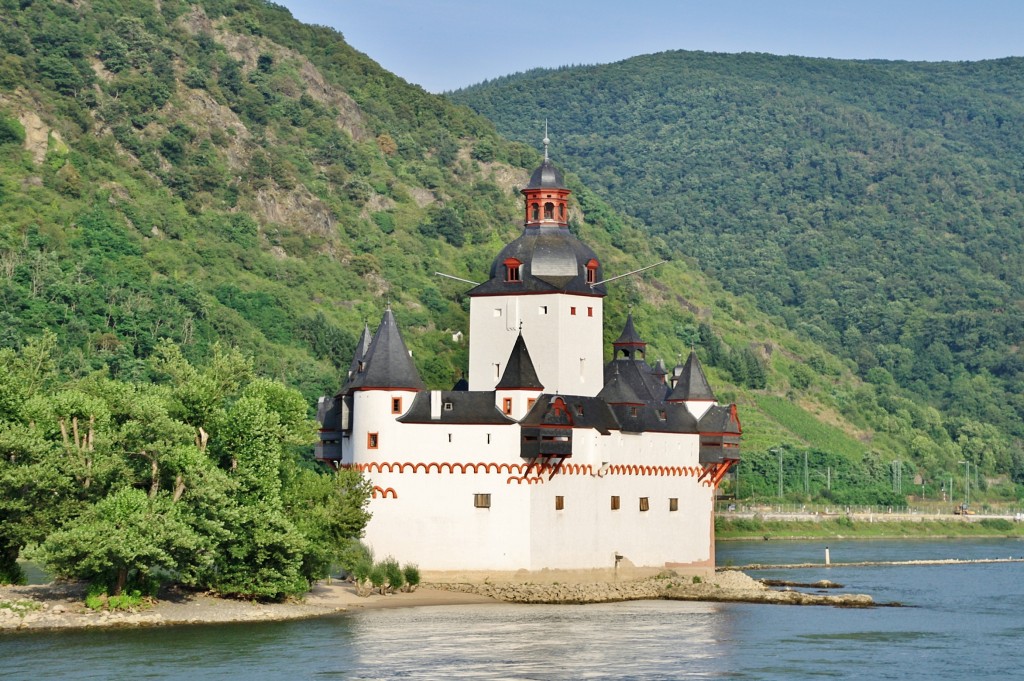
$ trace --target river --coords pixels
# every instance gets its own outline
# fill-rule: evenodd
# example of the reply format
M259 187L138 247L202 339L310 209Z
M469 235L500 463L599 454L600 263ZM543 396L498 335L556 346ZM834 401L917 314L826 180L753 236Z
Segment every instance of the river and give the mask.
M847 591L872 594L879 602L901 602L905 607L868 609L649 601L579 606L541 606L498 604L374 610L298 622L0 635L0 678L7 679L352 679L653 679L710 678L783 680L802 679L1017 679L1024 659L1020 645L1024 632L1024 563L900 567L842 567L844 561L1024 557L1024 540L931 540L828 541L833 567L752 572L754 576L805 582L827 579L844 584ZM822 562L826 542L721 542L718 554L720 564Z

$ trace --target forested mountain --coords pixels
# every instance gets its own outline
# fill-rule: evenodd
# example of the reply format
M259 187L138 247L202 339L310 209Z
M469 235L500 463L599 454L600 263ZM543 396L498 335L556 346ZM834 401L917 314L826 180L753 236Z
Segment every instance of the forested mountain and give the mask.
M715 54L678 51L633 58L616 64L533 71L500 78L449 95L486 115L511 139L525 141L534 137L541 120L548 119L559 153L590 187L619 209L641 220L677 256L689 257L732 292L771 316L772 320L850 360L859 376L879 386L895 383L918 404L936 407L950 416L945 427L957 442L983 423L999 430L1009 447L1024 434L1024 362L1019 351L1024 332L1024 250L1020 240L1024 208L1024 59L967 63L919 63L817 59L756 54ZM983 451L975 462L992 470L1006 449ZM924 448L914 452L926 462L933 456ZM522 116L524 101L533 102L529 117Z
M376 324L388 299L429 388L449 388L465 369L466 285L434 276L436 270L478 282L486 278L492 259L521 230L521 188L540 159L535 144L546 109L536 90L519 93L524 142L508 142L479 114L405 83L353 49L332 29L300 25L281 7L258 0L91 0L84 2L0 0L0 535L0 577L11 574L21 547L38 543L51 560L120 586L123 565L87 563L79 551L126 548L108 540L111 523L129 523L154 551L150 565L185 574L195 583L249 596L293 593L325 570L339 552L323 543L359 534L359 482L319 477L308 464L313 399L337 388L363 323ZM554 109L553 155L573 191L570 226L598 253L609 277L668 258L659 268L611 283L605 312L608 348L630 309L654 359L670 365L695 345L722 402L738 401L744 429L743 493L773 494L778 455L831 472L831 489L815 477L810 491L841 503L899 500L891 485L894 460L908 482L919 472L932 499L965 457L982 469L992 497L1017 493L1008 477L1020 469L1020 447L990 412L1013 408L996 375L947 373L975 390L976 406L950 415L902 390L886 371L861 371L867 382L817 341L831 342L832 327L814 315L789 314L791 300L732 286L754 279L768 239L733 254L750 262L714 261L717 280L698 270L717 239L736 242L754 210L702 204L699 195L671 192L687 230L644 231L654 212L623 216L571 172L589 166ZM657 179L658 157L596 125L588 133L621 157L623 177ZM993 306L1017 282L998 280L1002 260L961 279L960 289ZM799 223L825 230L837 199L823 193L820 207L778 201ZM779 262L777 275L810 298L839 284L791 272ZM837 258L807 236L799 252L824 264ZM719 118L745 101L736 91L703 115ZM712 165L683 177L697 189L712 186ZM804 495L796 468L786 465L786 493ZM984 316L953 312L965 329L979 329ZM864 328L860 338L884 366L889 361ZM708 154L683 145L693 164L706 163ZM766 185L796 181L764 169ZM876 285L877 271L864 266L863 289ZM924 315L914 333L940 333ZM638 185L650 204L667 192ZM1006 303L999 319L1014 320L1020 311ZM699 144L720 145L711 125ZM269 513L253 514L256 499L268 500ZM919 253L925 263L938 251L930 245ZM963 358L952 348L951 367Z

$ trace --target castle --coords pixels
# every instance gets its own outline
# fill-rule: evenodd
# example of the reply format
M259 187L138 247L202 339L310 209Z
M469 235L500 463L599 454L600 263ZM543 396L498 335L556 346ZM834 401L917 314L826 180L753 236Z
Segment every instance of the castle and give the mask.
M602 345L604 276L599 257L568 230L568 188L547 153L525 189L524 231L494 258L488 280L470 289L468 384L461 380L454 390L427 390L388 308L373 336L365 327L344 383L336 396L320 398L317 415L322 427L315 455L332 466L358 468L374 485L365 540L378 557L391 556L432 573L681 568L697 575L714 570L713 502L716 487L739 456L740 425L735 405L718 405L695 353L669 373L660 361L654 368L645 359L645 345L630 315L613 346L613 359L605 364Z

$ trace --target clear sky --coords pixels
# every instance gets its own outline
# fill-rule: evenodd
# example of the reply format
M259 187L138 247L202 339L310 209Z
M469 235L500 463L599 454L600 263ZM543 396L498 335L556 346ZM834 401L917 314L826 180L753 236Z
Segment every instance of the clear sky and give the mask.
M975 60L1024 55L1024 0L616 0L277 0L303 22L331 26L343 34L347 42L396 74L434 93L533 68L613 62L637 55L676 49L862 59L945 60Z

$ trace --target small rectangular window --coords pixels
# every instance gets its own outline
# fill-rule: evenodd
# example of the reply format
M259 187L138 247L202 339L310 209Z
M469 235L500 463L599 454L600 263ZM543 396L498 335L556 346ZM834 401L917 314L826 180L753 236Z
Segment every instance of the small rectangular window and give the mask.
M649 497L641 497L639 500L639 509L641 512L645 512L649 511Z
M611 510L620 510L620 496L611 496Z
M453 403L451 402L446 402L448 401L444 402L443 407L444 411L452 411L453 409Z
M576 314L576 308L577 307L574 306L570 307L570 312L571 316L575 316Z
M474 506L477 508L490 508L491 504L491 494L476 493L478 494L474 494Z
M449 444L450 443L452 442L452 433L448 433L447 436Z
M678 511L678 498L669 498L669 511L674 512Z
M584 415L584 408L582 404L576 404L575 406L575 410L576 414L580 416Z
M494 308L493 312L493 316L497 318L502 316L502 312L501 308Z
M379 445L379 434L375 432L372 432L367 434L367 449L377 449Z
M486 435L486 442L487 444L491 444L491 435L492 434L488 433Z
M630 409L630 416L635 418L638 414L638 408L635 406L631 406Z
M527 401L527 409L530 410L532 409L537 399L533 398L528 398Z
M493 363L494 369L494 377L497 381L501 378L500 369L500 363L495 363L494 365Z
M512 415L512 398L503 398L503 413L506 415Z
M588 317L593 317L593 307L588 307Z
M398 414L402 413L402 397L393 397L391 404L392 404L391 411L392 414Z
M548 313L548 306L544 305L543 306L539 306L538 310L539 314L543 315L547 315Z
M555 510L564 510L564 496L555 496Z

